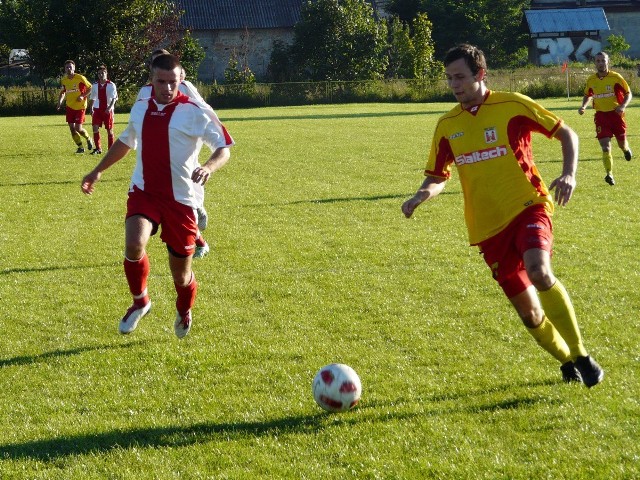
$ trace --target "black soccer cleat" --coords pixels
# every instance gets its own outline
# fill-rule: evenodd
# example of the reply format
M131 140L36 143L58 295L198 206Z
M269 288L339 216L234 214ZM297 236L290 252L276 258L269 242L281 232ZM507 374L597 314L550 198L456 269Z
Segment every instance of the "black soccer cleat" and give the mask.
M604 181L610 185L613 186L615 185L615 182L613 177L611 174L607 174L604 178Z
M633 155L631 149L627 149L629 150L624 151L624 156L627 161L631 161Z
M572 361L568 361L561 366L560 369L562 373L562 378L565 383L571 383L578 382L582 383L583 381L579 371L577 370L575 365Z
M604 371L591 356L587 355L588 356L578 356L575 361L574 364L580 375L584 384L588 387L592 387L600 383L604 377Z

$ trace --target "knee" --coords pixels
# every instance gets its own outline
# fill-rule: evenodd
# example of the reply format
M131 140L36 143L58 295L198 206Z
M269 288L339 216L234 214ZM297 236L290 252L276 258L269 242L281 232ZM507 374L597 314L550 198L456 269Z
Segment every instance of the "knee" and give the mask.
M552 287L555 282L555 278L550 268L543 264L535 264L537 265L532 265L527 268L527 274L531 282L537 290L546 290Z
M145 252L145 246L137 242L128 242L125 246L125 255L128 259L133 260L141 259Z
M193 277L191 271L182 271L178 272L172 272L173 281L176 286L180 287L184 287L188 286L191 282Z
M544 315L543 310L539 307L533 306L526 310L519 310L518 314L524 326L531 329L536 328L541 325Z

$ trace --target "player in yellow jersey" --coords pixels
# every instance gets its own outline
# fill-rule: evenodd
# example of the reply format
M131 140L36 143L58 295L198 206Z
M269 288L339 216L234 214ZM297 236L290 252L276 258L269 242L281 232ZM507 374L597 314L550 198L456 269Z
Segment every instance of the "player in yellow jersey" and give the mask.
M66 122L68 123L72 138L78 147L76 153L84 153L84 149L82 145L81 137L86 140L88 149L90 152L93 148L89 133L83 128L87 103L92 85L84 76L75 72L75 63L71 60L67 60L64 65L65 74L61 80L62 88L60 92L57 106L57 110L61 109L63 102L66 97Z
M570 297L551 269L553 199L549 189L555 189L555 202L564 207L570 199L576 184L578 137L562 120L526 96L515 93L494 92L487 89L485 82L487 71L484 53L475 46L463 44L448 51L444 63L448 84L459 104L440 118L437 124L425 173L426 178L416 193L401 206L404 214L408 219L419 205L441 193L455 165L462 185L465 215L471 244L479 247L488 266L529 332L541 346L560 362L563 380L567 382L581 381L590 388L602 381L605 372L585 350ZM534 131L561 141L563 163L561 175L552 181L547 189L532 158L531 135Z
M583 115L590 100L593 99L593 107L596 111L594 117L594 121L596 128L596 136L601 146L603 154L603 162L606 172L605 181L612 186L615 185L613 174L613 159L611 151L611 138L615 137L619 146L622 150L627 161L631 161L632 155L626 136L626 125L624 113L632 98L630 87L621 75L609 69L609 58L606 52L598 52L595 57L596 72L587 79L582 104L578 111L579 115Z

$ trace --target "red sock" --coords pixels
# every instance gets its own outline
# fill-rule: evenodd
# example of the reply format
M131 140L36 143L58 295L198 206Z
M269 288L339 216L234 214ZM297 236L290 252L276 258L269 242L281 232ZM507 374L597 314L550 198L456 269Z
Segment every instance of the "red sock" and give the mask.
M93 132L94 144L96 145L93 147L99 150L101 149L101 141L100 134L99 132L95 132L94 134Z
M150 264L146 252L141 259L133 261L125 257L123 264L126 278L129 286L130 291L134 298L134 301L139 304L144 305L148 302L148 295L146 294L147 284L147 280L150 270Z
M195 243L197 247L203 247L206 245L206 241L205 241L203 236L201 234L196 238Z
M196 295L197 289L197 283L195 277L192 272L192 278L190 283L186 286L182 287L175 284L175 288L177 293L176 308L178 312L182 315L186 314L193 306L195 302Z
M108 134L108 148L112 148L111 147L113 144L115 139L115 135L113 134Z

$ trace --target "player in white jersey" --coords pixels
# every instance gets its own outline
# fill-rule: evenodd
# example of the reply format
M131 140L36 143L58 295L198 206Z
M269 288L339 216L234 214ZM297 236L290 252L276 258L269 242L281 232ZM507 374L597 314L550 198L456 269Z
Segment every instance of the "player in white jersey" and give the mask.
M183 67L180 78L179 91L185 95L198 102L208 116L216 123L220 123L218 116L210 105L209 106L192 83L186 80L186 74ZM196 210L198 219L198 227L200 231L204 231L208 223L208 214L204 205L204 188L202 187L197 189L197 193L200 203ZM194 258L201 258L208 254L210 247L200 232L196 240L196 250L194 254ZM152 84L148 84L140 88L136 101L149 98L153 96ZM152 60L158 55L167 50L155 50L151 56Z
M198 232L195 210L198 204L195 185L204 185L211 175L228 161L233 140L222 124L214 122L197 103L178 91L181 65L174 55L160 55L152 63L153 97L136 102L131 111L128 126L95 168L83 178L81 187L84 193L91 194L104 171L122 159L132 149L136 149L136 163L130 186L125 227L125 250L124 271L134 301L120 322L119 329L122 334L133 332L141 318L148 313L151 305L147 289L150 266L145 246L161 225L161 238L169 250L169 264L177 294L174 332L180 339L189 332L192 320L191 311L195 301L197 284L191 268L196 236ZM208 160L201 166L198 159L202 142L213 151Z
M114 121L114 107L118 98L116 85L108 79L108 73L106 65L100 65L97 70L98 81L93 83L90 94L88 110L92 113L92 124L94 143L95 148L90 154L102 154L102 144L99 129L103 124L107 132L107 146L111 147L115 139L113 127Z

